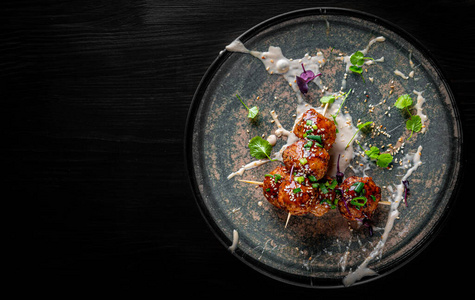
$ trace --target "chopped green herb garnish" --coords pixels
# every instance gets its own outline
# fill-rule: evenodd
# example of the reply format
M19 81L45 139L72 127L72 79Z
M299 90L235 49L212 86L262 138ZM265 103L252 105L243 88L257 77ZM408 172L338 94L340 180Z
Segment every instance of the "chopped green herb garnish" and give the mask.
M312 147L313 143L312 141L308 141L304 146L305 148L309 148Z
M283 177L279 174L275 174L274 176L274 180L277 181L281 179Z
M312 120L307 120L306 123L306 125L310 125L309 126L313 125L313 124Z
M338 184L337 180L335 179L333 179L331 183L327 182L326 184L328 188L332 190L335 189Z
M308 178L311 182L315 182L318 181L314 175L309 175Z
M297 176L299 177L294 177L294 181L295 181L301 184L305 179L305 177L303 176Z
M250 119L254 119L258 114L259 110L257 106L256 106L249 108L246 105L242 100L239 95L240 94L236 94L237 97L248 111L248 118Z
M322 139L321 135L307 135L307 138L313 140L318 141L316 142L322 143Z
M362 182L358 182L356 183L355 184L355 192L359 194L360 193L361 193L364 187L364 183Z
M308 162L306 158L303 158L299 159L299 162L303 165L307 164L307 162Z
M327 194L328 192L328 190L324 183L320 183L319 186L319 187L323 194Z
M297 189L293 189L293 193L295 194L301 192L301 188L295 188Z
M364 206L365 205L367 201L366 197L362 196L358 197L354 197L356 198L351 199L350 203L355 206L360 207ZM364 202L363 203L359 202L360 200Z

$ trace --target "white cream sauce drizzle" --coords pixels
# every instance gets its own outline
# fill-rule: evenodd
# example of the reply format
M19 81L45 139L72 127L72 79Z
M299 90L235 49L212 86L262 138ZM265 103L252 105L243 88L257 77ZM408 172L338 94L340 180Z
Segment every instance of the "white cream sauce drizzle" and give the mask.
M259 160L253 161L241 167L238 171L234 172L229 175L228 175L227 179L230 179L237 175L241 175L247 170L249 170L260 166L266 163L270 162L270 160L266 159L263 159Z
M417 152L413 154L406 154L405 160L409 161L412 160L412 167L408 169L396 187L396 191L391 196L388 200L391 202L390 209L387 222L383 233L381 239L364 261L355 271L349 273L343 280L343 284L346 286L350 286L355 282L366 276L372 276L378 273L368 267L368 264L374 259L380 256L384 247L390 232L393 228L394 222L397 218L399 214L398 207L403 199L404 187L403 181L404 181L422 164L421 157L422 146L419 146Z
M417 115L419 115L421 119L422 127L421 133L423 133L426 131L426 127L425 122L428 118L427 115L423 114L422 109L422 105L424 104L425 100L426 99L422 96L422 92L419 92L415 90L412 92L417 95L417 101L415 106L417 110Z
M238 243L239 239L239 234L237 230L233 229L233 236L232 245L227 248L232 252L234 252L237 248Z
M405 75L405 74L400 71L396 69L394 72L395 75L399 76L404 79L406 80L410 78L409 77Z

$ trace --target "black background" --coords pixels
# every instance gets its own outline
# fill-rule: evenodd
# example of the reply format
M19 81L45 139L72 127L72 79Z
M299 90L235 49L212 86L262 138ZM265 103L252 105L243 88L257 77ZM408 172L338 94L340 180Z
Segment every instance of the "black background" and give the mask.
M0 36L1 94L2 110L6 123L3 131L6 143L4 159L6 192L3 198L5 222L4 232L10 240L2 244L10 253L3 258L13 267L9 277L17 293L52 293L65 290L70 295L102 291L108 294L127 289L135 293L146 291L157 297L171 291L173 296L183 295L232 297L355 296L361 297L394 295L403 298L418 292L438 292L466 289L473 275L473 232L470 218L473 209L471 191L473 161L468 144L473 140L475 128L474 69L475 47L475 1L187 1L8 1L0 4L4 31ZM364 11L396 24L420 41L426 47L445 75L453 91L459 109L464 131L464 176L459 196L441 233L420 255L396 272L365 285L336 290L317 290L292 286L267 277L245 265L227 251L215 237L200 214L189 185L184 160L184 133L187 114L194 93L206 70L224 47L248 29L269 18L288 11L310 7L339 7Z

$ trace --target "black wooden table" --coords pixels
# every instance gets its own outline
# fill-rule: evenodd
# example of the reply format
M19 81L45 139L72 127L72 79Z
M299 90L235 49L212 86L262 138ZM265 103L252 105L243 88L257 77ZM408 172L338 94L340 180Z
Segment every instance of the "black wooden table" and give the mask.
M404 298L413 293L414 289L443 291L461 287L470 281L465 272L473 275L473 232L470 220L473 199L470 190L474 164L469 147L464 156L465 175L459 196L446 225L436 240L415 259L394 273L368 284L335 291L306 289L275 281L242 264L218 242L201 216L190 189L184 162L184 135L187 113L195 90L208 67L224 47L249 28L273 16L293 10L317 6L355 9L376 15L400 26L425 45L446 76L455 95L462 120L465 146L473 140L475 128L474 65L475 50L474 1L258 1L118 1L38 1L30 3L12 0L2 4L2 21L4 30L1 34L1 96L6 123L4 133L7 142L5 155L7 196L2 198L4 203L14 204L12 209L4 209L3 215L12 216L4 230L11 241L2 245L13 253L4 259L14 265L11 278L21 287L18 292L54 291L68 287L71 294L99 287L108 292L129 288L134 291L150 290L156 296L172 290L174 296L186 294L228 297L269 296L319 296L354 295L365 297L374 292L378 295L394 294Z

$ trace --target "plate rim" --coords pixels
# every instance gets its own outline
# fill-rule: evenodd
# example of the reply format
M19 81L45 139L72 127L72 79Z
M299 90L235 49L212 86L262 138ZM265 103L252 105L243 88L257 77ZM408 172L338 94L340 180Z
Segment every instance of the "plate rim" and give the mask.
M377 276L366 277L354 283L353 286L371 282L390 274L404 266L415 258L429 246L446 224L452 210L450 209L458 197L461 182L464 176L463 160L464 156L464 144L462 127L459 110L449 83L443 71L428 49L411 34L397 25L385 19L369 13L353 9L334 7L310 7L286 12L267 19L253 26L234 39L244 43L259 33L277 24L294 19L308 16L335 15L358 18L383 27L402 37L421 53L435 71L441 82L447 94L453 112L454 130L458 137L454 150L455 162L454 167L457 175L452 178L448 185L453 188L446 205L437 221L424 239L417 243L409 254L398 260L398 264L381 273ZM203 200L196 180L191 143L193 139L193 125L204 94L215 73L232 53L225 49L215 58L202 77L196 89L191 101L186 120L184 136L184 150L185 165L189 185L193 193L193 197L199 209L200 213L217 239L227 249L232 242L212 219L211 215ZM298 286L324 289L329 288L345 288L341 279L319 278L288 273L260 262L243 251L238 247L232 254L254 270L278 281Z

